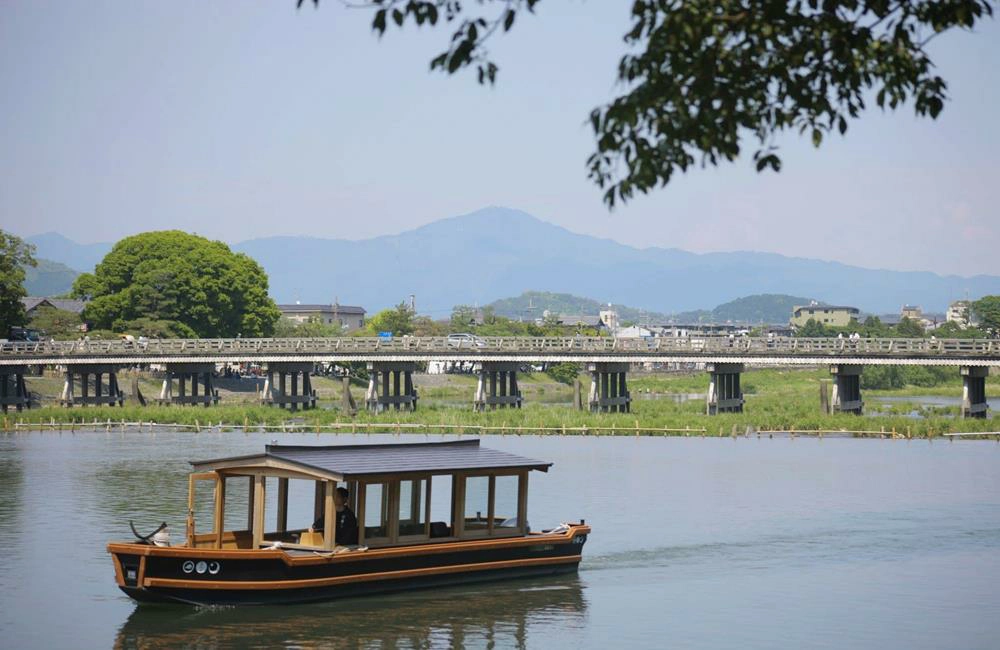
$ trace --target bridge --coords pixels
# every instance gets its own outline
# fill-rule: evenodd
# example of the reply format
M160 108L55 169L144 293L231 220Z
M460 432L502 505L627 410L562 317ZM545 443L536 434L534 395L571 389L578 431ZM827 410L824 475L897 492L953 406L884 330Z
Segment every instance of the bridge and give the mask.
M293 408L316 406L310 377L316 363L366 362L370 376L365 405L372 410L416 408L417 395L411 378L417 363L432 361L476 363L479 378L473 403L477 410L520 406L522 401L516 375L525 364L571 362L585 364L591 376L589 407L595 411L628 412L631 401L626 382L630 364L703 363L710 376L706 411L710 413L742 411L744 402L739 379L746 366L829 366L834 383L830 410L861 413L860 376L865 365L927 365L959 367L963 378L963 415L970 417L986 417L985 381L991 367L1000 367L1000 339L950 339L739 337L710 336L639 338L583 337L491 337L457 340L444 337L401 337L390 338L358 337L266 339L180 339L11 342L0 345L0 406L30 406L24 377L32 366L61 366L67 371L62 404L122 404L125 396L116 379L120 368L156 364L167 370L159 400L166 403L211 405L219 400L211 381L218 364L255 363L266 365L265 402Z

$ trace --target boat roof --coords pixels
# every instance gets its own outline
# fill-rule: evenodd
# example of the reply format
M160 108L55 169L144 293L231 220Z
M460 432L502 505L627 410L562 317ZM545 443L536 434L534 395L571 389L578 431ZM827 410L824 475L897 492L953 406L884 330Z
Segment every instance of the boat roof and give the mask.
M263 454L258 454L191 462L195 472L224 470L229 473L241 473L271 469L288 471L326 479L349 480L379 475L445 473L467 470L499 470L510 469L547 471L552 464L481 446L478 438L440 442L373 444L318 446L268 444Z

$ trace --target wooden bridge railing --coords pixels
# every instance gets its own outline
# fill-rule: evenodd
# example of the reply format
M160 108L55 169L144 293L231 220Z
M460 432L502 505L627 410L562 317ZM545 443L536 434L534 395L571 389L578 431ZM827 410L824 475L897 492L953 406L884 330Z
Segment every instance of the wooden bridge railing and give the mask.
M487 337L457 341L446 337L403 337L388 338L362 337L261 339L177 339L10 342L0 344L0 360L22 359L29 364L32 358L123 357L168 357L251 358L267 354L338 355L409 353L469 358L500 353L539 355L554 353L608 355L689 355L693 357L712 355L790 356L873 357L1000 357L1000 339L976 339L824 338L700 336L641 338L585 337Z

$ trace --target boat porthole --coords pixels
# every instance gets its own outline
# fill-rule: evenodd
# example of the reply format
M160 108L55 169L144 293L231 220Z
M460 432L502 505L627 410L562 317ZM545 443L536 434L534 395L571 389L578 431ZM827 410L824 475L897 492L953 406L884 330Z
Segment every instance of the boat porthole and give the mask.
M183 572L189 574L193 572L195 568L194 562L189 560L184 562L182 566Z
M208 563L208 572L213 575L215 575L219 573L221 569L221 562L213 561Z
M207 563L204 561L199 561L196 565L196 572L199 574L204 574L207 569Z

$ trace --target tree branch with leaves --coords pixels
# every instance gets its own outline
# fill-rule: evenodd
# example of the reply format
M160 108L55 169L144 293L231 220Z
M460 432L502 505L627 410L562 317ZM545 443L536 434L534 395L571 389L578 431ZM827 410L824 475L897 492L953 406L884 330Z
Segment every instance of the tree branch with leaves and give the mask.
M949 29L972 29L980 20L993 15L994 0L793 0L634 0L631 5L631 26L623 40L632 50L620 60L617 75L621 95L589 113L596 146L587 162L589 178L604 190L603 199L609 208L669 184L675 173L735 160L749 147L757 171L782 169L776 138L787 129L809 137L816 148L830 132L847 133L849 122L872 104L894 110L911 102L916 115L937 118L947 99L947 83L936 73L926 44ZM499 67L490 57L486 44L496 34L511 31L519 14L533 13L540 0L364 0L342 1L343 5L373 10L372 28L381 38L390 26L454 24L449 46L430 61L430 68L452 74L470 66L476 69L479 84L495 84ZM299 7L308 2L319 7L319 0L296 0Z

